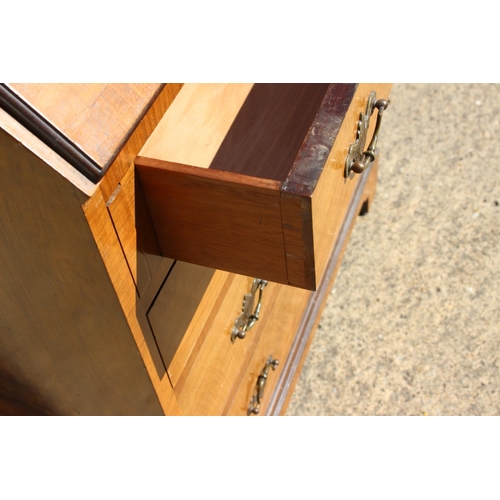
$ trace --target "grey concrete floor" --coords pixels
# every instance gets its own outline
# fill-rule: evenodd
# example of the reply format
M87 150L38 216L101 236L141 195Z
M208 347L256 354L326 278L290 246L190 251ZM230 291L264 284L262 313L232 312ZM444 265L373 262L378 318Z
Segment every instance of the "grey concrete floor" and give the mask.
M395 84L391 94L391 103L384 116L379 144L381 153L377 194L370 213L358 219L288 410L287 415L499 415L500 408L500 170L497 164L500 157L500 84Z

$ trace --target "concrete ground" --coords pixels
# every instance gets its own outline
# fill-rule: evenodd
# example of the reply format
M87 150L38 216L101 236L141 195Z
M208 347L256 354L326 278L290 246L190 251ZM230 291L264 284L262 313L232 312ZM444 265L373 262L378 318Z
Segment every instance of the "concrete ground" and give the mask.
M287 415L500 415L500 167L500 85L472 84L395 84L391 94L391 103L384 116L379 144L381 152L377 193L371 212L358 219L288 410Z

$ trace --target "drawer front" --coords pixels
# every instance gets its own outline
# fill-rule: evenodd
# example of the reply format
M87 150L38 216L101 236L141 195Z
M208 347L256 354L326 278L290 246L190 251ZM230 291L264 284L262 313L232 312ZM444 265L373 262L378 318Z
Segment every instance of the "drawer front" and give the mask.
M278 284L270 283L263 289L259 318L243 339L237 338L232 341L232 331L237 319L242 313L244 298L252 289L254 279L239 275L228 274L225 284L224 296L207 320L205 327L204 339L191 366L187 366L174 388L179 406L185 415L221 415L229 405L253 351L265 326L279 288Z
M289 353L310 296L312 292L288 286L281 286L257 346L226 414L236 416L254 414L251 409L259 415L265 415L270 400L273 394ZM259 389L259 380L261 376L265 376L265 384L261 384L263 397L260 401L255 399ZM277 360L278 364L275 368L266 365L272 360Z
M334 145L318 183L312 195L312 209L313 234L316 283L320 283L327 263L339 234L345 216L354 194L362 177L368 175L368 171L358 175L352 174L347 180L344 176L345 161L351 144L355 141L360 113L365 111L368 98L371 92L375 91L378 98L388 99L390 89L390 85L384 84L359 84L348 111L345 117ZM371 117L367 143L372 136L375 128L376 119L375 114Z
M376 90L378 98L387 98L391 85L379 84L265 84L256 84L250 89L232 85L202 87L202 92L186 84L176 99L183 120L172 120L168 111L135 162L162 253L171 258L312 290L319 283L359 176L344 177L344 166L349 147L356 139L357 125L372 90ZM198 139L196 160L191 153L189 138L195 134ZM209 106L211 102L227 101L230 112ZM369 142L376 121L373 115L366 135ZM174 150L162 144L175 144Z
M302 158L295 163L289 176L282 187L281 208L289 284L301 288L315 290L322 279L330 255L353 197L360 184L361 176L353 172L346 178L345 173L345 164L350 147L356 140L361 112L365 113L371 93L375 92L377 99L388 98L391 84L358 84L352 99L345 88L344 106L348 104L347 110L343 114L339 103L335 112L335 105L326 118L319 116L312 128L315 132L309 134L304 141ZM376 124L375 112L371 117L366 135L367 139L361 151L365 151L374 132ZM335 132L335 140L328 155L325 150L329 135ZM337 115L341 115L342 119L336 131L332 118ZM324 160L318 161L317 150L322 151Z

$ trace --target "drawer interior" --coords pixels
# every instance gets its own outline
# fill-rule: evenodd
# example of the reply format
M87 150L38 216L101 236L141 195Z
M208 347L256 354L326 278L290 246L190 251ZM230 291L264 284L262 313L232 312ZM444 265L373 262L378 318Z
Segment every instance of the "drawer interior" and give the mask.
M255 84L249 94L218 150L209 168L222 171L234 172L258 178L285 181L328 88L328 84Z
M181 91L158 127L144 146L139 156L215 170L238 173L257 178L285 181L330 84L297 83L293 84L260 84L252 85L226 84L186 84Z

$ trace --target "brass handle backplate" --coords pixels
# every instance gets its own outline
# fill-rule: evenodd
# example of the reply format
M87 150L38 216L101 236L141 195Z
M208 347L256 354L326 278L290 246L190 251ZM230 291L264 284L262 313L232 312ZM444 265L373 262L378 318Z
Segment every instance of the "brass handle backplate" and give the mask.
M264 395L264 391L266 384L269 372L271 368L275 370L279 364L279 360L273 358L271 354L267 360L265 366L258 377L254 392L247 411L247 415L258 414L260 410L260 406Z
M355 141L350 147L346 158L344 175L346 178L350 177L351 172L359 174L363 173L376 159L376 148L383 112L387 107L389 103L385 98L377 100L375 90L369 94L365 113L360 113ZM373 136L369 145L366 151L364 151L370 120L375 108L378 108L378 113L377 120Z
M267 286L268 282L264 280L254 279L250 293L244 295L242 310L242 312L235 321L235 322L231 331L231 342L235 342L236 338L244 339L247 331L251 329L259 318L262 305L262 299L263 289ZM254 305L257 292L259 292L257 304L254 310Z

